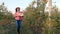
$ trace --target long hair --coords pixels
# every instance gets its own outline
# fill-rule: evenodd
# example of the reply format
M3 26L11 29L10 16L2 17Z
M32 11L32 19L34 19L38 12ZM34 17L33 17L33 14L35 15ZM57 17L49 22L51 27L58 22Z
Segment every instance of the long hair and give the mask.
M20 11L20 7L16 7L15 12L16 10L16 13L18 8Z

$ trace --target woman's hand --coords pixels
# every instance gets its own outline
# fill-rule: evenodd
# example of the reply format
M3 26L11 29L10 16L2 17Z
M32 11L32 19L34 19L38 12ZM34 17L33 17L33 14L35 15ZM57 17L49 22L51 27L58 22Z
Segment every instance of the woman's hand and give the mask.
M20 14L17 14L17 16L20 16Z

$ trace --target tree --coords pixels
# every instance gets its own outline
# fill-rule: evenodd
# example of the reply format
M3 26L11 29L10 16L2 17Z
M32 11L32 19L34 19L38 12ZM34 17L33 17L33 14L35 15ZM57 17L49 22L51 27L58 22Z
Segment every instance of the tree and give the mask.
M29 7L26 8L26 10L25 10L25 14L24 13L23 21L25 25L25 21L28 26L28 28L30 28L28 29L29 30L30 34L40 34L42 32L42 29L44 29L44 23L46 22L44 20L45 20L45 14L44 14L45 4L43 2L41 2L43 0L39 1L39 3L37 3L37 7L32 6L35 4L29 5ZM33 3L33 2L32 2ZM42 4L41 4L42 3ZM28 24L29 24L29 25ZM30 29L30 30L29 29Z

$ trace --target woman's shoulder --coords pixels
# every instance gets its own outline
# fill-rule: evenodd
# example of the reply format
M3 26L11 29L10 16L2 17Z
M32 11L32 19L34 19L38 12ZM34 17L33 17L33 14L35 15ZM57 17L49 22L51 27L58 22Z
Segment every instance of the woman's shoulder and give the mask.
M20 11L20 13L23 13L23 11Z
M14 13L24 13L21 11L17 12Z

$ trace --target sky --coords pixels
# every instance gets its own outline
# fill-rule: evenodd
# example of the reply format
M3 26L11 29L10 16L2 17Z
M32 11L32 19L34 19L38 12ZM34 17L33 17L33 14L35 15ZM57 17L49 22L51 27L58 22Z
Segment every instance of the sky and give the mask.
M33 0L0 0L0 5L3 1L4 2L6 7L7 7L8 10L10 10L14 13L16 7L20 7L22 12ZM55 5L60 8L60 3L59 5L60 1L60 0L52 0L52 4Z
M16 7L20 7L22 12L32 1L33 0L0 0L0 3L4 2L4 3L8 10L10 10L14 13Z

